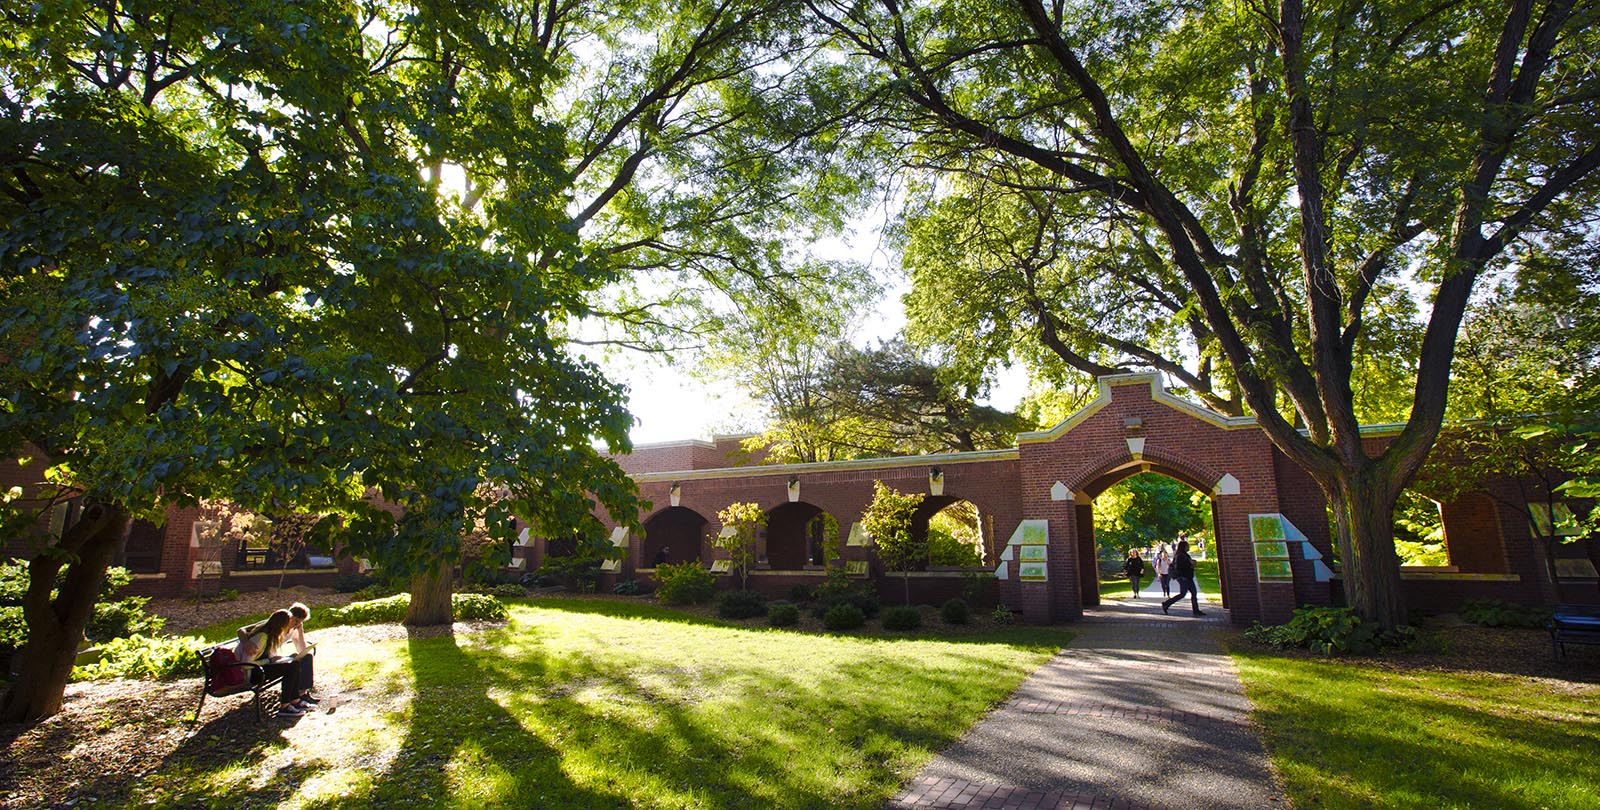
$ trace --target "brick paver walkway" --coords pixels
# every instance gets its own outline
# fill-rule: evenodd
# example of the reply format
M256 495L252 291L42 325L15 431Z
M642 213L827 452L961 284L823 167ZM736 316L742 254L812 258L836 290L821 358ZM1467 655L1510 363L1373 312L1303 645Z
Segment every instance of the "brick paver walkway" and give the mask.
M1250 718L1238 672L1214 636L1226 622L1226 611L1206 605L1207 617L1191 617L1187 605L1175 606L1170 617L1160 613L1158 587L1153 599L1147 589L1138 601L1111 602L1087 611L1072 645L1029 676L1011 697L933 761L888 806L898 809L962 808L966 810L1101 808L1252 808L1285 806Z

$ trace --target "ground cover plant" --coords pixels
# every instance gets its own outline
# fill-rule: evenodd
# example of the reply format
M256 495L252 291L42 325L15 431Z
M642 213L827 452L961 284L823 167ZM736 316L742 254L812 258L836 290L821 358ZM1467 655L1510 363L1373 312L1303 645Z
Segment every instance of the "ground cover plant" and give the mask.
M318 678L335 707L291 722L251 723L246 700L208 706L198 729L151 719L156 710L120 704L105 720L121 732L128 723L152 722L154 734L182 739L136 782L130 778L102 801L172 807L220 804L357 807L394 805L596 807L880 807L915 771L1071 638L1059 629L1015 628L940 637L926 628L917 638L828 636L730 623L629 600L564 598L512 602L508 624L456 636L429 628L411 635L396 625L313 630L319 645ZM191 678L173 685L190 708L199 687ZM390 636L345 636L388 629ZM154 696L123 688L143 701Z
M1368 659L1323 658L1311 653L1276 653L1242 642L1233 651L1265 743L1292 806L1327 808L1590 808L1600 806L1600 784L1593 777L1593 752L1600 749L1600 654L1585 648L1583 660L1554 663L1542 632L1527 630L1463 628L1448 635L1436 630L1423 636L1422 651Z

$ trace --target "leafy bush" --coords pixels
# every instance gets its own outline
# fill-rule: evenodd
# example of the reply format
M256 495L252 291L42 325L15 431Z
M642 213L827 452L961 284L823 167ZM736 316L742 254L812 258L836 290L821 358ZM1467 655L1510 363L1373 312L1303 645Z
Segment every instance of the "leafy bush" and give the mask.
M697 604L705 601L713 595L716 583L715 576L697 562L687 562L676 564L661 564L656 567L655 574L659 581L656 593L664 604Z
M791 587L789 593L790 599L796 602L804 602L809 601L815 597L817 589L810 585L802 583L797 583Z
M629 579L618 582L613 589L613 593L618 595L633 596L640 595L644 590L640 583L634 579Z
M815 616L824 617L835 606L841 604L849 604L861 611L864 617L870 618L878 615L880 608L878 597L874 591L853 584L840 569L829 572L828 581L815 589L813 611Z
M200 675L201 661L195 650L206 645L205 640L197 637L154 637L137 634L124 638L113 639L102 646L99 660L91 664L75 668L72 674L72 680L100 680L117 678L140 679L167 679Z
M146 597L129 597L119 601L96 604L93 616L85 629L85 637L96 643L138 635L154 635L165 627L164 617L147 614L145 607L150 599Z
M520 598L527 595L526 589L516 583L490 583L485 582L467 586L462 592L467 593L487 595L505 598Z
M995 575L990 572L967 572L962 575L963 582L962 589L963 598L970 604L980 602L984 597L987 583L996 579Z
M1500 600L1486 600L1472 599L1464 601L1460 614L1465 621L1476 625L1488 627L1514 627L1537 628L1544 627L1550 618L1552 612L1546 607L1532 607L1507 603Z
M768 607L767 614L768 622L773 626L792 626L798 624L800 613L798 607L792 603L784 602L774 602Z
M977 566L982 564L977 548L971 543L965 541L946 530L930 526L928 533L928 561L930 565L949 566Z
M399 591L398 587L389 583L375 582L354 592L354 595L358 601L367 601L380 599L394 595Z
M27 630L22 606L5 606L0 608L0 652L19 649L27 642Z
M117 600L115 594L133 580L126 568L114 567L108 569L105 580L98 593L94 613L85 629L85 635L94 642L103 642L136 634L152 635L164 628L165 619L148 614L145 609L149 598L132 596ZM27 566L21 563L0 564L0 653L21 649L28 639L26 624L21 605L27 589L28 579ZM64 573L56 578L58 588L64 577Z
M1288 623L1275 626L1256 625L1245 632L1246 639L1278 648L1295 647L1308 649L1325 656L1348 653L1367 654L1384 647L1407 646L1415 641L1415 630L1409 627L1401 627L1390 633L1383 632L1377 624L1364 621L1348 607L1308 607L1298 608Z
M914 630L921 626L921 613L917 608L909 606L894 606L885 611L882 619L883 627L888 630L901 631Z
M317 617L317 624L324 627L402 622L409 607L410 594L402 593L379 599L352 603L341 608L335 608L320 612ZM481 594L457 593L452 595L453 615L456 620L504 620L507 616L505 606L492 596Z
M953 598L942 604L940 612L942 620L947 624L965 624L969 621L970 611L967 602L959 598Z
M507 619L508 615L505 605L493 596L478 594L459 594L453 594L452 601L453 615L456 620L461 621L467 620L500 621Z
M762 615L766 612L765 601L759 594L747 591L733 591L722 594L717 601L717 613L724 618L742 619Z
M854 605L847 602L836 604L823 616L823 623L825 628L832 631L850 630L861 627L865 622L866 618L861 610Z
M377 583L377 579L367 574L342 574L335 579L334 590L339 593L355 593Z
M1016 614L1005 605L1001 604L996 606L991 615L993 622L1000 625L1010 625L1016 623Z

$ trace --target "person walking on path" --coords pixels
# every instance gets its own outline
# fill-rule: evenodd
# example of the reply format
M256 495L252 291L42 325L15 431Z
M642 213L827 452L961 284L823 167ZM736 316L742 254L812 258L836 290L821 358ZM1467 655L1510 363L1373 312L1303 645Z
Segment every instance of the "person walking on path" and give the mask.
M1163 593L1163 597L1171 597L1170 583L1171 579L1171 558L1166 546L1163 544L1159 547L1157 555L1153 562L1153 567L1156 575L1159 580Z
M1162 602L1163 614L1167 613L1171 605L1181 600L1186 593L1191 597L1193 615L1200 616L1205 615L1198 605L1198 597L1195 581L1195 570L1193 561L1188 552L1188 540L1180 540L1177 545L1177 550L1171 566L1171 575L1177 579L1180 589L1178 593Z
M1132 588L1133 598L1138 599L1145 566L1144 562L1140 557L1137 549L1130 549L1124 565L1124 573L1129 577Z

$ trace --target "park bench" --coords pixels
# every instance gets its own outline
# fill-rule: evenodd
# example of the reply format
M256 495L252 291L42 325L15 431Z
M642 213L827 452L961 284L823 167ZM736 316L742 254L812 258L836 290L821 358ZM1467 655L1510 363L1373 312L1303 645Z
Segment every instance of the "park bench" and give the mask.
M1559 604L1554 607L1547 626L1551 634L1553 650L1558 659L1566 659L1565 644L1581 644L1600 645L1600 605Z
M261 696L263 691L279 686L284 676L280 675L270 677L262 664L237 661L235 656L238 640L232 640L196 651L202 660L203 680L203 691L195 715L197 722L207 696L219 698L249 692L253 693L257 722L262 718Z

